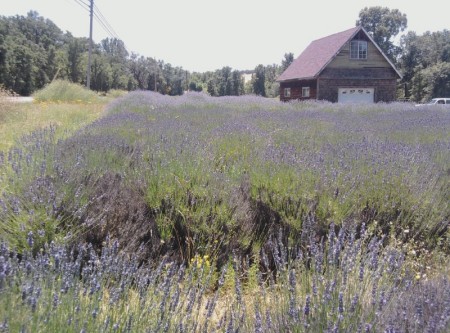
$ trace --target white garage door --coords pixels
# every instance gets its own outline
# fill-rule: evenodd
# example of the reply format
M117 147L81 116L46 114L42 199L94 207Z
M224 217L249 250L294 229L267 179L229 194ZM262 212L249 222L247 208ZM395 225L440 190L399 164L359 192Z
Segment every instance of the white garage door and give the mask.
M338 88L338 102L343 103L374 103L374 88Z

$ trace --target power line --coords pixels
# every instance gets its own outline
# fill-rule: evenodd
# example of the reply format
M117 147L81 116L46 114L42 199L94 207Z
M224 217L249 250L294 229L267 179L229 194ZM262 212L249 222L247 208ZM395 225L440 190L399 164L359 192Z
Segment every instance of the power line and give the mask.
M94 3L92 10L92 14L94 19L98 22L101 28L105 31L107 35L113 39L116 39L121 40L121 39L107 19L103 14L98 6ZM75 1L79 6L85 10L90 13L91 10L90 5L90 1L92 0L75 0ZM129 52L125 45L124 43L125 50L126 48L127 52Z
M94 4L94 16L96 20L101 26L103 29L111 38L121 40L126 51L129 53L129 51L126 46L124 42L116 32L105 16L103 14L98 6Z
M97 5L94 4L94 12L95 16L99 19L102 25L104 24L106 29L109 34L118 39L120 39L118 35L113 28L109 23L105 16L104 16L100 10Z
M89 12L89 5L84 2L81 0L75 0L76 3L82 8L88 12Z
M120 39L120 38L109 23L105 16L103 15L97 5L94 4L93 13L95 20L99 23L102 28L111 38L115 38ZM90 12L90 4L83 0L75 0L76 3L82 8L88 12Z

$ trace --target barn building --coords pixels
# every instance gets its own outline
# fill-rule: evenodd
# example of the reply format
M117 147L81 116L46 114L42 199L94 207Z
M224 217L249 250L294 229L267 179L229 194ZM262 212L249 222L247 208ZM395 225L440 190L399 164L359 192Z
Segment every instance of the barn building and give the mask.
M390 102L396 100L396 92L397 80L401 78L401 74L382 51L363 27L359 26L314 41L305 49L277 79L280 84L280 100L287 101L294 99L301 100L311 99L345 103L358 102L368 103L381 102Z

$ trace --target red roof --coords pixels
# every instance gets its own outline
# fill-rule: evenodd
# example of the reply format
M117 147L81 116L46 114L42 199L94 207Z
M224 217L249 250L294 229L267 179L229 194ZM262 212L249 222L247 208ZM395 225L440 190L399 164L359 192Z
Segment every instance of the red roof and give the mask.
M299 79L315 78L329 63L337 54L345 43L347 43L362 27L358 26L314 41L291 63L291 65L278 77L277 81L285 81Z

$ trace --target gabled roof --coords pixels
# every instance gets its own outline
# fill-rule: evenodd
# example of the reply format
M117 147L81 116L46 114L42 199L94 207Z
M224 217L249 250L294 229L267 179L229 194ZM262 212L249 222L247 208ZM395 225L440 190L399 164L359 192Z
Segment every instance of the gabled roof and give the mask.
M337 55L345 44L351 40L358 32L363 31L393 68L400 78L402 77L393 64L382 51L367 32L362 26L358 26L314 41L309 44L309 45L291 64L277 79L278 82L302 79L311 79L316 78Z

